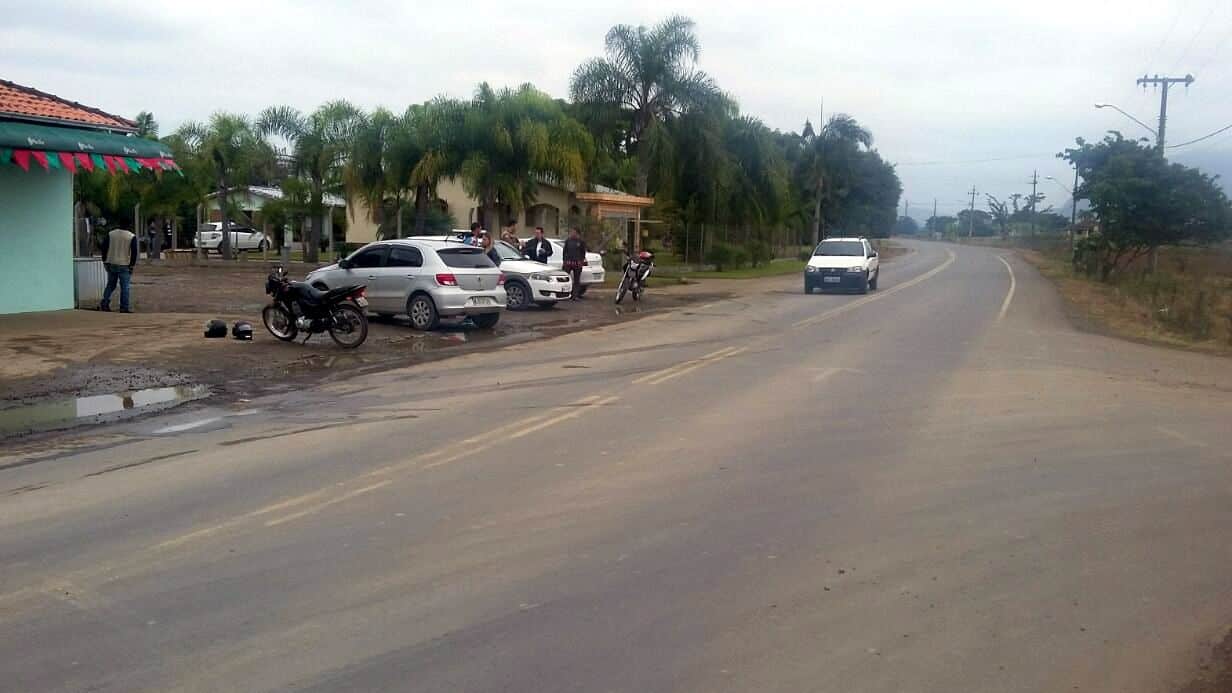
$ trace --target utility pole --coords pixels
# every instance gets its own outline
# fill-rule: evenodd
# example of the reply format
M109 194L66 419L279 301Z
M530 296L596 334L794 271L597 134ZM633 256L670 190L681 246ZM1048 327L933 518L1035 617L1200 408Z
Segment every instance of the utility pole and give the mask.
M1032 237L1036 234L1036 206L1037 198L1038 170L1033 171L1032 190L1032 195L1030 199L1031 207L1031 224L1030 228Z
M937 231L936 226L938 225L937 216L937 200L938 199L934 198L934 204L932 220L934 227L932 230L935 234Z
M969 221L968 225L969 229L968 238L973 237L974 215L974 206L977 193L976 186L975 188L974 184L970 192L971 200L969 215Z
M1169 77L1156 74L1152 77L1144 76L1136 80L1136 84L1141 85L1144 89L1149 84L1158 88L1162 86L1159 119L1157 131L1157 147L1160 155L1164 155L1168 97L1170 86L1174 84L1183 84L1187 87L1196 80L1191 74L1187 74L1183 77Z

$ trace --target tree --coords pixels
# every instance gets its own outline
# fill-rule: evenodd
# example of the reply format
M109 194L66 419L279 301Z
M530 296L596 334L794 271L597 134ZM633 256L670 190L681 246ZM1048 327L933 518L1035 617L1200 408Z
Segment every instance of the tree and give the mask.
M1011 213L1007 204L991 194L986 194L988 208L993 221L1000 230L1000 235L1004 238L1008 238ZM1011 195L1011 199L1017 206L1017 200Z
M1127 139L1114 132L1093 145L1078 137L1076 146L1057 155L1077 167L1082 182L1075 194L1075 199L1087 199L1099 225L1099 231L1088 240L1086 249L1094 255L1101 279L1107 281L1116 271L1161 245L1183 242L1209 243L1227 238L1232 220L1232 206L1216 178L1182 165L1168 163L1155 148Z
M933 216L926 220L925 229L930 233L946 234L957 222L957 219L952 216Z
M488 229L496 229L505 220L498 217L503 207L516 214L534 201L538 181L543 180L566 185L583 183L589 163L595 154L593 141L582 125L566 115L560 104L528 84L516 89L494 90L485 83L480 85L472 102L461 113L456 144L461 160L458 167L464 186L479 202L481 214Z
M993 224L993 216L984 210L973 210L966 209L958 212L956 221L958 233L962 235L983 236L992 236L997 232Z
M827 182L838 175L845 167L849 167L856 153L862 148L871 147L873 139L870 132L849 115L839 114L831 117L815 134L811 123L806 123L802 137L805 149L798 161L798 179L813 200L812 225L812 240L815 245L822 237L823 206L827 198L833 199L834 190L827 190Z
M215 180L223 230L229 229L230 207L229 192L232 185L251 183L257 176L259 171L270 171L273 163L273 150L260 136L250 120L246 116L219 112L212 115L208 123L189 122L179 128L174 136L194 158L208 163L204 168L211 168ZM224 232L219 250L225 259L231 259L230 235Z
M605 39L606 58L594 58L582 64L575 70L570 83L571 98L577 103L616 106L623 115L625 120L621 138L624 150L636 156L635 192L643 196L648 194L653 152L649 151L663 135L664 124L692 110L713 107L730 110L730 103L710 76L695 67L700 51L700 44L694 31L694 21L681 16L673 16L653 27L618 25L610 29Z
M140 111L135 120L137 127L137 136L148 139L157 140L159 126L152 113L147 111Z
M896 221L893 233L896 235L916 235L920 229L919 225L911 216L902 216Z
M308 177L310 184L309 208L311 221L304 240L304 259L310 263L318 260L322 233L325 223L325 210L322 200L326 185L340 182L341 172L352 145L352 139L363 119L361 111L346 101L328 102L306 116L290 106L269 107L261 113L257 121L257 129L263 136L276 135L284 137L290 147L295 170Z

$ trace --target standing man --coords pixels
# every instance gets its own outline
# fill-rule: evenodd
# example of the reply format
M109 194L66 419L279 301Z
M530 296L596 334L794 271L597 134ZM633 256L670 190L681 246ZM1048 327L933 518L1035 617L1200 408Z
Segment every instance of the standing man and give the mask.
M478 221L470 223L470 234L469 238L465 239L465 242L471 245L479 245L480 236L482 231L482 226Z
M548 259L552 256L554 251L552 245L544 236L544 228L538 225L534 230L534 236L528 241L522 250L531 259L541 263L547 263Z
M580 297L579 291L581 284L581 275L586 259L587 247L577 228L571 228L568 239L564 242L562 254L562 268L572 276L572 288L573 294L571 300L577 301Z
M131 313L130 292L132 271L138 257L138 248L137 235L127 230L119 228L112 230L103 240L101 250L108 279L100 305L100 311L110 312L110 300L118 282L120 288L120 313Z
M516 220L509 220L502 229L500 239L510 244L516 248L522 246L517 236L517 224Z

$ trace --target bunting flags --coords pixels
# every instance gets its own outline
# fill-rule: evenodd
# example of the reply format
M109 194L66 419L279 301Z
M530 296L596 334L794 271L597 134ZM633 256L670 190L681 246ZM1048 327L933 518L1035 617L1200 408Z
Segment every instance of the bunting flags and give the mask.
M25 171L29 171L32 160L48 171L55 170L67 170L74 174L81 170L88 172L103 170L112 174L121 173L138 173L144 170L152 171L158 176L164 171L176 171L180 176L184 175L178 164L170 158L146 157L128 157L82 152L65 152L4 148L0 148L0 165L13 163Z

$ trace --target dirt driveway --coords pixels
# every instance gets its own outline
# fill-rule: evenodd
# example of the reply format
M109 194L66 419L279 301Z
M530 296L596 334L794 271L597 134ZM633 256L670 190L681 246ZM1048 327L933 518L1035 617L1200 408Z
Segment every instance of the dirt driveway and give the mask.
M477 330L468 323L445 323L437 330L425 333L412 330L404 318L373 319L367 343L353 352L338 348L327 335L315 335L307 344L279 342L260 325L260 310L268 301L263 291L266 268L255 262L229 265L138 267L133 280L135 314L103 313L84 310L0 317L0 413L33 403L187 384L206 385L215 397L235 400L300 384L338 378L354 372L393 368L614 323L721 298L739 289L740 281L712 281L689 285L653 286L640 306L614 306L611 289L593 289L583 301L562 303L555 308L505 312L495 330ZM204 323L213 318L252 321L256 336L252 342L203 338ZM302 276L305 268L295 267L292 276Z

